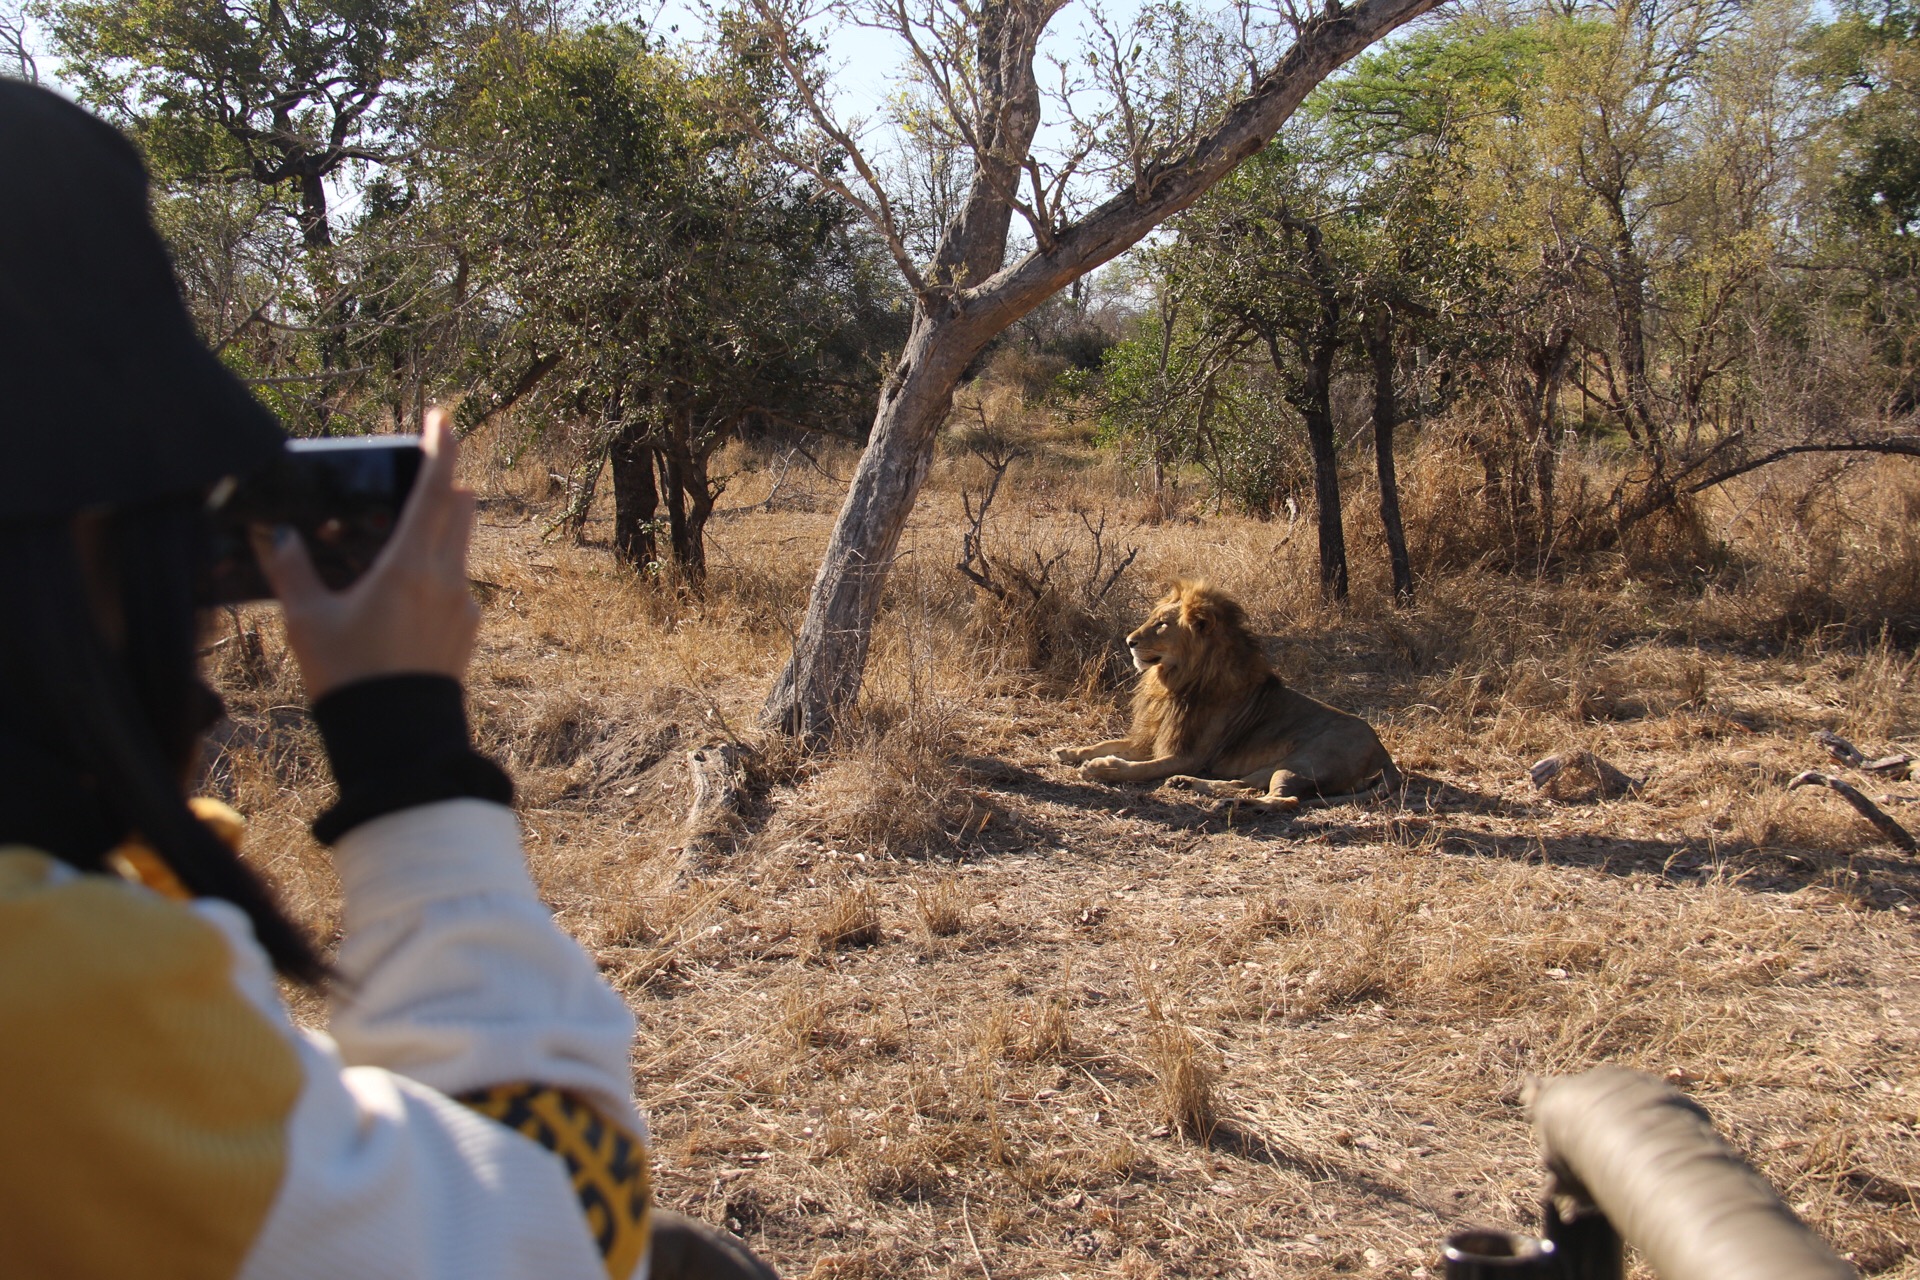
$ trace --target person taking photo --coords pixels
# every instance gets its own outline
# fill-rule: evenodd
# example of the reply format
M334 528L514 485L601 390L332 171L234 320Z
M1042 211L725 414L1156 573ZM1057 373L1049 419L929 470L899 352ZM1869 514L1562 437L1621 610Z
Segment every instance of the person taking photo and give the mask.
M340 790L313 830L331 848L344 896L343 940L326 960L237 853L233 816L188 800L189 777L220 704L198 675L196 598L210 491L270 464L286 447L281 428L196 337L148 210L145 168L128 140L46 89L0 80L0 727L0 1089L10 1100L0 1153L0 1271L24 1277L369 1278L477 1280L773 1275L738 1240L653 1206L645 1128L631 1098L632 1014L540 902L526 867L506 774L471 746L461 688L480 622L465 570L475 497L455 482L456 446L443 413L426 415L422 468L389 542L364 577L338 593L321 584L298 534L261 529L255 539ZM328 1030L297 1027L278 993L275 977L328 993Z

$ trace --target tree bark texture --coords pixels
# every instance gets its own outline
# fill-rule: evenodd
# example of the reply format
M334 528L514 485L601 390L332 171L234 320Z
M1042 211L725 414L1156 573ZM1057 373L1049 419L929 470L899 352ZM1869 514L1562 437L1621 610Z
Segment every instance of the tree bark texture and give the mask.
M1436 6L1439 0L1365 0L1349 7L1333 7L1302 25L1295 41L1269 73L1188 148L1149 165L1134 181L1073 223L1049 228L1033 249L1011 264L1004 264L1015 186L1040 120L1040 98L1032 64L1041 33L1058 6L1048 0L998 0L985 6L976 47L982 135L966 203L941 240L927 289L916 297L913 324L903 356L881 398L870 437L822 560L791 658L771 689L761 716L763 726L814 741L821 739L859 692L881 592L962 371L989 340L1069 283L1119 255L1170 216L1186 208L1273 137L1317 83L1376 40Z
M324 184L324 175L317 166L309 166L298 172L297 183L301 206L299 221L305 246L311 251L325 250L332 247L327 195Z
M682 460L669 449L656 452L659 468L659 481L666 511L670 552L675 565L691 574L691 542L685 502L685 472Z
M1522 403L1528 416L1530 457L1537 512L1537 566L1543 572L1550 558L1557 533L1557 454L1554 436L1558 393L1572 349L1573 329L1565 325L1551 332L1543 343L1530 348L1527 364L1530 380Z

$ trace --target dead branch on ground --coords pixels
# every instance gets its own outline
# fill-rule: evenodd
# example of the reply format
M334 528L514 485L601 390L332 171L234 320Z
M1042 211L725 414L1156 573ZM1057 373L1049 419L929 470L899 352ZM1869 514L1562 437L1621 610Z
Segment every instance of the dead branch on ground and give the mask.
M1920 842L1899 823L1853 786L1843 780L1813 771L1805 771L1788 782L1788 790L1811 785L1824 786L1836 792L1864 817L1891 842L1907 853L1920 852Z
M1911 777L1913 758L1909 753L1896 753L1870 760L1849 741L1827 730L1820 730L1813 738L1824 747L1836 762L1861 772L1875 775L1896 781L1906 780Z

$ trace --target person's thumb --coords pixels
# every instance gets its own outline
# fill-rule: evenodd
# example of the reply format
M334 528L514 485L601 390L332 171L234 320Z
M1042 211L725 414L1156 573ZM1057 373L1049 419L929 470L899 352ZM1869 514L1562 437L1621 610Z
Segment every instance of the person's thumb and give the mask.
M263 573L277 598L291 611L331 594L314 567L302 539L291 526L280 525L269 529L256 527L252 532L254 551Z

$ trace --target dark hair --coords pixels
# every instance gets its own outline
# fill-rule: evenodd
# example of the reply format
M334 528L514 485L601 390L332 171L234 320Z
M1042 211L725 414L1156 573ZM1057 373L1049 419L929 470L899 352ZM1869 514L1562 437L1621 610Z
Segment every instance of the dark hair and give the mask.
M265 883L186 806L182 783L214 697L198 679L193 594L200 530L198 501L179 499L114 509L103 516L103 565L112 581L124 631L123 644L111 644L101 629L72 521L0 523L0 594L10 616L0 630L0 725L46 758L110 821L109 844L136 831L193 894L230 901L247 914L259 941L282 975L317 986L328 972L307 937L278 907ZM108 847L82 838L46 850L84 872L102 872Z

